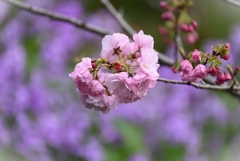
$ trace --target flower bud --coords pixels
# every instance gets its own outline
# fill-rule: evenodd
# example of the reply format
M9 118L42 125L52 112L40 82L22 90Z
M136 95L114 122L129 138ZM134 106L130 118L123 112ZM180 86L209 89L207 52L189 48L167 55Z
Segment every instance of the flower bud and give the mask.
M118 71L122 71L122 69L121 65L117 62L114 63L114 69L115 67L116 71L120 72Z
M189 34L185 37L185 41L189 44L192 44L196 42L198 38L198 34L195 32Z
M178 68L176 66L172 66L171 69L173 72L173 73L177 73L178 72Z
M189 25L188 28L188 32L192 32L196 29L191 25Z
M221 68L213 66L212 66L207 69L207 73L213 76L215 76L219 74L221 69Z
M207 76L207 72L206 68L203 64L199 64L199 66L198 64L194 70L194 75L199 78L202 79Z
M198 25L197 21L193 20L192 20L191 24L195 30L197 28L198 26Z
M188 73L193 70L193 67L189 60L183 60L180 64L181 69L184 73Z
M192 59L193 61L197 61L201 59L201 57L200 53L196 48L192 54Z
M228 60L230 58L230 54L228 53L226 54L220 55L221 58L225 60Z
M167 35L167 31L165 27L161 26L158 27L160 28L158 28L161 35Z
M217 76L217 77L215 81L216 84L219 85L224 83L225 81L225 74L221 73Z
M225 73L225 81L228 81L232 79L231 75L229 73Z
M230 49L230 45L231 44L228 43L224 44L227 49Z
M164 14L163 12L161 16L163 20L168 21L173 19L174 17L174 15L170 12L164 12Z
M167 2L165 1L161 1L159 5L160 5L161 8L167 10L168 8L169 7Z
M188 32L189 30L188 29L188 25L186 23L182 23L180 26L180 29L183 31Z
M227 81L231 80L232 78L230 74L228 73L222 73L218 75L215 81L215 83L219 85L220 84L222 84L226 82Z

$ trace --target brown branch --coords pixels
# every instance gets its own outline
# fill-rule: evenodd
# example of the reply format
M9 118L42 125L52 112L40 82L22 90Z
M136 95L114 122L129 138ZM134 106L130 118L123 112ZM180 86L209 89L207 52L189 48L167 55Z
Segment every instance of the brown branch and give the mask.
M131 36L137 33L136 32L126 21L123 17L114 7L109 0L100 0L102 4L106 7L111 14L118 22L126 32L129 37L133 37Z
M175 18L174 23L174 46L175 44L174 54L175 62L179 61L178 60L178 54L180 50L181 46L184 51L183 47L183 44L181 39L179 25L178 23L180 15L179 15L180 13L179 8L176 8Z
M222 86L214 85L204 84L200 84L192 82L186 82L174 80L164 79L165 78L160 78L158 79L157 80L157 81L167 83L174 84L187 85L192 86L198 89L202 89L215 90L222 90L227 91L231 90L238 91L240 90L240 87L233 86L235 87L229 86Z
M81 28L85 30L96 34L100 36L104 36L110 34L112 34L112 32L110 32L102 28L97 27L84 22L78 19L63 15L64 14L59 14L51 11L36 7L30 5L20 1L16 0L3 0L17 7L25 10L34 14L36 14L42 16L47 17L54 20L65 22L75 25L77 27Z
M60 14L47 10L36 7L26 4L26 3L15 0L2 0L9 3L17 7L25 10L34 14L50 18L51 19L52 19L64 22L71 24L90 32L94 33L98 35L103 36L108 35L113 33L108 31L107 31L104 29L85 23L82 21L81 20ZM164 65L171 66L174 64L174 60L166 56L159 52L159 63ZM127 23L123 18L119 18L121 15L119 14L120 16L114 16L119 20L123 20L124 23L120 23L124 27L125 26L125 29L129 34L132 33L131 37L135 32L131 31L127 26L123 25L125 23ZM240 98L240 93L230 90L224 89L228 92L234 96L238 98ZM204 81L208 83L213 85L214 84L211 80L207 79L204 79ZM110 2L107 0L100 0L103 2L108 2L107 5L109 7ZM114 7L112 6L111 10L116 11ZM190 84L185 82L186 83L179 83L182 84ZM111 12L113 13L117 13L119 12ZM161 79L157 80L159 81L163 80ZM126 24L129 26L131 25Z

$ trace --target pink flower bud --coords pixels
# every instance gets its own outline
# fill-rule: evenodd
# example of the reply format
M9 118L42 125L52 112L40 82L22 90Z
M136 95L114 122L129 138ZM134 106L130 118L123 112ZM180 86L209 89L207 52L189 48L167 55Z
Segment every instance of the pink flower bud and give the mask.
M228 43L226 43L225 46L227 49L230 49L230 44Z
M225 74L221 73L217 76L217 77L215 81L216 84L219 85L224 83L225 81Z
M188 25L186 23L182 23L180 26L180 29L183 31L188 32L189 30L188 29Z
M193 71L191 71L187 73L182 72L181 71L180 76L182 80L183 81L194 82L198 82L199 81L198 77L196 77Z
M213 76L215 76L219 74L221 69L221 68L216 67L212 66L207 69L207 73Z
M198 38L198 34L195 32L188 34L186 38L185 36L185 40L188 44L192 44L195 43Z
M169 7L167 2L165 1L161 1L159 5L160 5L161 8L167 10L168 8Z
M195 30L198 26L198 25L197 21L193 20L192 21L191 23L193 27Z
M172 13L170 12L164 12L164 14L163 12L161 16L163 20L168 21L173 19L174 17Z
M182 72L187 73L188 73L193 70L193 67L189 60L183 60L180 65Z
M222 59L227 60L230 58L230 54L228 53L226 54L224 54L220 56Z
M232 79L231 75L229 73L225 73L225 81L228 81Z
M188 28L188 32L192 32L196 29L191 25L189 25Z
M202 79L207 76L207 72L206 68L203 64L199 64L199 66L198 64L194 70L194 75L199 78Z
M160 28L158 28L161 35L167 35L167 31L165 27L161 26L158 27Z
M201 59L201 57L200 53L196 48L192 54L192 59L193 61L197 61Z
M173 73L177 73L178 71L178 69L174 66L172 66L171 69L173 72Z
M226 82L227 81L231 80L232 78L230 74L228 73L223 73L225 74L222 73L218 75L215 81L216 84L222 84Z

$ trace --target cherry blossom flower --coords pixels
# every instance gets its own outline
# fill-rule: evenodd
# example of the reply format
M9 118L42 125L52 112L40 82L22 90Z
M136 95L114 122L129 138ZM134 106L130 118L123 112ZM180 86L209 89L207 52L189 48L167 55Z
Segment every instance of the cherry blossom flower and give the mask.
M118 55L117 50L120 51L124 48L123 47L129 43L129 38L124 34L119 33L115 33L112 35L107 35L103 38L102 43L102 49L101 54L103 57L108 59L108 61L113 62L118 58Z
M184 73L188 73L193 70L193 67L191 63L187 60L183 60L180 65L181 68Z
M116 108L119 103L129 103L134 102L146 96L148 89L154 87L159 76L157 70L159 66L158 61L158 53L153 48L153 38L149 35L145 35L142 30L137 34L133 35L133 42L130 42L128 37L123 34L117 33L105 36L102 41L102 47L101 56L99 59L83 58L82 62L77 64L73 72L68 75L73 79L81 100L86 108L98 110L108 114L112 108Z
M134 34L133 36L134 44L138 46L140 48L145 48L143 47L153 49L154 42L153 37L149 35L145 35L143 31L141 31L137 34Z
M199 78L202 79L207 76L207 72L206 67L202 64L200 64L196 66L194 70L194 75Z

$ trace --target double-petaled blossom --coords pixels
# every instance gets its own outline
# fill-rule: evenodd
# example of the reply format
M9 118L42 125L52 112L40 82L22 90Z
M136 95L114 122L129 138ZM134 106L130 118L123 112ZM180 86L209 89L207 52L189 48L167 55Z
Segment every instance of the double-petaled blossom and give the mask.
M73 72L69 75L73 80L82 101L86 108L93 108L108 114L112 108L116 107L120 103L129 103L134 102L144 97L149 89L155 86L157 78L159 77L157 70L159 66L158 61L158 53L153 48L154 41L150 35L146 35L141 31L133 36L133 42L130 42L128 37L123 34L117 33L105 36L102 41L102 45L101 58L92 61L90 58L83 58L82 62L77 64Z
M137 34L133 35L133 38L134 42L132 42L140 48L144 48L153 49L154 43L153 37L149 35L145 35L143 31L141 31Z
M186 60L183 60L180 65L182 72L180 74L182 80L185 81L195 82L197 79L198 78L194 75L192 63L191 65L190 61Z
M215 83L219 85L225 83L227 81L231 80L232 78L230 74L228 73L220 73L217 77L215 81Z
M194 70L194 75L198 78L202 79L207 76L207 72L206 67L202 64L200 64L196 66Z
M211 66L207 69L207 73L213 76L215 76L219 74L221 69L221 68L213 66Z
M118 100L116 96L108 94L105 88L101 82L97 80L95 80L93 75L90 71L90 69L93 69L91 63L92 62L91 58L83 58L81 62L77 64L73 72L68 75L72 78L75 85L79 94L80 98L85 106L86 107L91 109L93 108L102 112L107 113L111 110L109 109L116 106L114 105L117 105Z
M194 69L190 61L188 60L183 60L180 65L180 66L182 70L182 73L181 71L180 75L183 81L197 82L201 80L202 79L207 76L207 70L205 66L201 64L198 64Z
M129 44L129 39L126 35L119 33L115 33L112 35L108 35L103 38L102 43L102 48L101 55L106 58L107 58L109 62L114 62L118 57L119 52L120 50L121 52L125 45Z
M193 70L193 67L191 63L189 63L191 62L187 60L183 60L180 65L180 66L182 70L182 72L187 73L188 73Z

